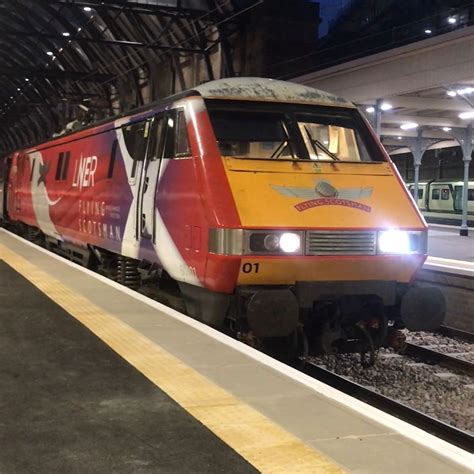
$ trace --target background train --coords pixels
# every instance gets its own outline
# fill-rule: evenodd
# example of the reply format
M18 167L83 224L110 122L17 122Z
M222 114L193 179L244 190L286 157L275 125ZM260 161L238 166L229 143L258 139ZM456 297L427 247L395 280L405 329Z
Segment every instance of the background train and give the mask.
M438 290L413 286L412 280L426 258L427 227L390 159L365 120L353 104L332 95L300 85L258 78L235 78L210 82L133 112L10 154L4 174L0 212L4 224L76 261L95 268L127 286L137 287L144 276L154 276L159 287L175 282L184 298L188 314L216 327L228 329L247 342L268 348L281 345L293 352L370 351L393 342L398 328L434 330L444 318L444 299Z
M459 224L462 216L462 197L464 184L462 181L444 180L432 180L419 183L417 205L429 222L452 224ZM474 181L468 181L468 221L470 225L474 225ZM412 195L414 194L414 183L406 183Z

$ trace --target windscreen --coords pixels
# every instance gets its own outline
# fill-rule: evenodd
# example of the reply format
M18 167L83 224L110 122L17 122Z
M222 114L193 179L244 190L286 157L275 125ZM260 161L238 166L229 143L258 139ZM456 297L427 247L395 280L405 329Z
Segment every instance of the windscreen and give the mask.
M260 108L254 105L247 107L247 110L237 108L230 103L227 107L221 103L218 107L214 105L208 106L210 116L217 142L222 155L241 158L275 160L281 159L323 161L348 161L353 162L384 161L382 156L375 151L371 154L367 145L369 139L366 126L357 114L357 110L325 107L302 107L280 104Z

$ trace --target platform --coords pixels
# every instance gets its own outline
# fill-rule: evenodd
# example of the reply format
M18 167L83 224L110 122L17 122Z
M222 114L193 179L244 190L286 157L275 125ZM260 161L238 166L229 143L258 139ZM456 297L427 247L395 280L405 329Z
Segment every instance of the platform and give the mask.
M428 256L444 258L470 262L474 262L474 229L469 229L469 236L459 236L459 227L429 224L428 239Z
M0 472L251 472L279 472L450 473L471 472L472 457L467 453L424 432L337 391L175 311L0 230L0 324L2 368L2 415Z

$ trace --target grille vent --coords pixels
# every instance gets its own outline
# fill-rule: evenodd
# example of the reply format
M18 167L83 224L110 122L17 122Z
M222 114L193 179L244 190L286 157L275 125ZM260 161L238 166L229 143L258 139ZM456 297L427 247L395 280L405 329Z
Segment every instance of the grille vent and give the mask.
M372 231L308 231L306 234L306 255L376 255L376 232Z

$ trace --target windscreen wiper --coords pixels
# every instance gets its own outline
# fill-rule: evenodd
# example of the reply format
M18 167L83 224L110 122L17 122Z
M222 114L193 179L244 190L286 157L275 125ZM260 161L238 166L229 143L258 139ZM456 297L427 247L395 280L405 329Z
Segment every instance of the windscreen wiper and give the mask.
M316 147L319 147L320 149L334 160L336 161L340 161L340 158L335 154L328 150L320 141L315 138L313 138L310 132L306 126L305 125L305 130L307 134L309 140L318 159L319 160L318 152Z

